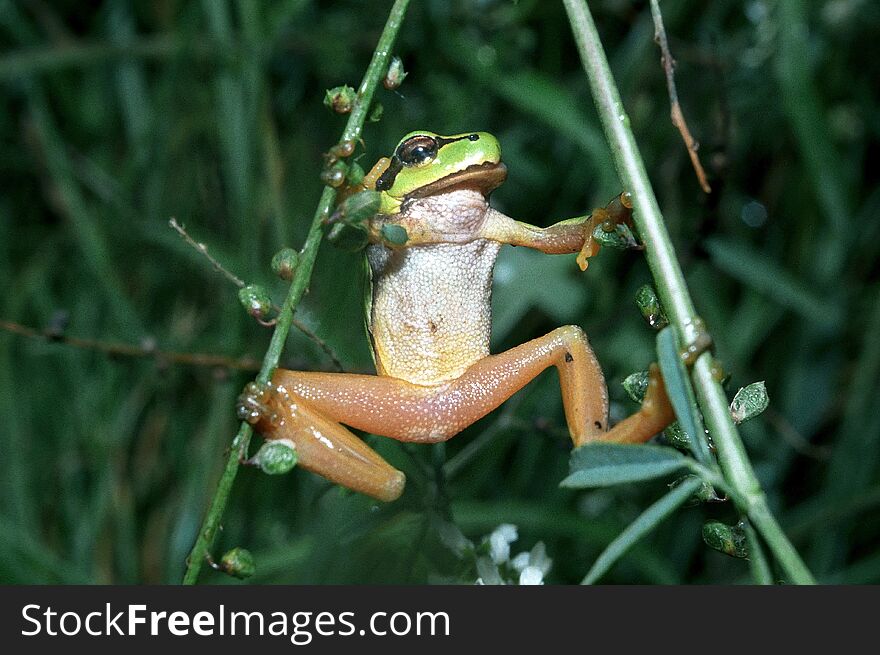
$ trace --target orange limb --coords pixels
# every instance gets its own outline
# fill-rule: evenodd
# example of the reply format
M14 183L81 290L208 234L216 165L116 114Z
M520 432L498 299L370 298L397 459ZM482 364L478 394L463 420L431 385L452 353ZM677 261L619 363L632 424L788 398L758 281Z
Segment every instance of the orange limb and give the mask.
M599 440L618 443L640 443L645 442L665 428L675 420L674 411L668 399L662 377L656 364L650 364L648 386L645 397L639 410L618 423L608 432L599 436Z
M548 254L578 253L577 263L582 270L586 270L588 258L597 254L600 246L591 236L595 227L602 225L613 231L615 225L623 223L631 224L632 216L632 205L629 193L622 193L611 201L606 207L596 209L589 215L565 220L544 228L537 227L511 218L491 209L487 223L482 236L502 243L532 248Z
M647 440L672 420L660 409L666 396L661 383L654 378L642 409L607 432L608 399L604 376L581 328L566 326L500 354L486 357L472 365L457 379L437 385L425 386L386 376L291 371L278 369L270 387L242 396L242 406L252 411L252 421L267 439L288 439L295 444L301 466L337 483L387 502L400 496L406 479L402 475L341 424L401 441L428 443L445 441L497 407L551 365L559 370L564 409L571 438L576 446L595 440L634 442Z

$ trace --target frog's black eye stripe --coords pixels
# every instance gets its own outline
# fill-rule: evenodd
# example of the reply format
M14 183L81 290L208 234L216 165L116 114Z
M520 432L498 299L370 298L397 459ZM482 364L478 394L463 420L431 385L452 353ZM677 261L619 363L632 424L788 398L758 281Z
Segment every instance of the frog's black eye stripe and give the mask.
M396 156L404 166L416 166L428 163L434 159L440 146L434 138L424 135L418 135L404 141L398 148L396 152Z
M378 191L384 191L392 187L397 175L402 169L402 164L400 158L395 154L391 159L391 161L388 167L385 171L377 180L375 184L375 189Z

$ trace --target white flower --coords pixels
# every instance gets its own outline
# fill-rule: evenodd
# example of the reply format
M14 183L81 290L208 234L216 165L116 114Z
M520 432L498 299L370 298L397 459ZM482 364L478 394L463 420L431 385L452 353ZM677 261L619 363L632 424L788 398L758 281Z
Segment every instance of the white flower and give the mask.
M511 561L512 568L518 572L522 573L528 567L532 567L538 570L542 576L548 573L552 565L552 559L547 556L545 545L541 542L537 542L530 552L522 552L515 556Z
M512 559L510 563L513 569L520 573L529 565L530 557L530 552L521 552Z
M520 574L519 581L519 585L543 585L543 573L541 569L532 565L524 567Z
M502 524L493 531L489 538L490 553L492 560L496 565L504 563L508 561L510 554L510 543L517 540L518 535L516 526L509 524Z
M476 558L477 577L475 584L482 585L501 585L510 584L531 585L543 585L545 576L552 566L552 559L548 557L543 542L537 542L530 552L521 552L511 559L510 544L518 539L518 532L516 526L508 524L501 524L482 542L489 545L489 553Z

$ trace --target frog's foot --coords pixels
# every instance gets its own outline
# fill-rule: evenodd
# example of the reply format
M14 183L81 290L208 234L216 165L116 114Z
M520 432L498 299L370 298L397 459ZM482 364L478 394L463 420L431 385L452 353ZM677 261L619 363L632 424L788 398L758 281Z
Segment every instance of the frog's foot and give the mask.
M239 418L251 424L268 440L287 440L293 444L298 456L298 465L336 483L383 501L393 501L402 494L405 484L405 475L391 466L360 439L344 427L316 409L306 400L287 392L283 386L251 382L239 397L237 408Z
M576 259L578 265L583 272L588 268L588 259L599 252L600 245L593 237L593 233L596 227L600 226L607 232L612 232L621 224L631 224L632 216L632 202L630 192L623 192L604 207L594 209L589 218L583 225L586 233L583 245ZM640 247L634 240L630 247Z
M640 409L635 413L618 423L610 430L603 434L595 436L592 440L597 440L620 443L640 443L645 442L660 432L675 420L674 412L668 398L662 376L658 366L652 363L649 369L648 387Z
M260 430L276 425L280 418L277 413L272 410L270 403L272 396L278 392L272 384L253 381L247 384L237 400L236 409L236 414L239 419L246 422Z

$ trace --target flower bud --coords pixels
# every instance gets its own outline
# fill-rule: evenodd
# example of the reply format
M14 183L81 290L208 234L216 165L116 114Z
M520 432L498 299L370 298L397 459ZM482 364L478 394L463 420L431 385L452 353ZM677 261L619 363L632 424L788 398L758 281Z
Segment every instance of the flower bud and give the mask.
M292 248L286 247L277 252L273 257L271 261L271 267L273 272L282 279L289 281L291 280L298 264L299 254Z
M351 112L356 98L356 92L352 87L345 85L332 88L327 90L324 99L324 105L339 114L346 114Z
M287 473L295 467L298 458L294 443L286 439L278 439L264 442L256 454L252 459L252 463L260 467L263 472L269 475L278 475Z
M244 579L252 576L255 571L255 564L252 554L246 549L239 547L235 547L224 554L221 559L219 566L220 570L229 575L240 579Z

